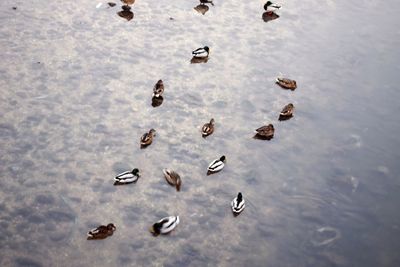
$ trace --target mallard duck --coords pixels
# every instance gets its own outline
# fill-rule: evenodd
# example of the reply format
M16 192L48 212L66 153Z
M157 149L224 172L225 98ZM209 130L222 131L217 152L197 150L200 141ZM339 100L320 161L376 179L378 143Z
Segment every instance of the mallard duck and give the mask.
M224 168L224 162L226 161L226 157L223 155L222 157L211 162L209 166L208 167L207 175L218 172Z
M128 21L130 21L134 16L133 12L129 11L131 10L131 7L127 5L123 5L125 6L122 6L122 11L120 11L117 13L120 17L124 18Z
M153 224L149 229L152 234L156 236L160 234L167 234L176 228L180 221L179 218L179 216L168 216L170 217L166 217Z
M153 92L153 97L158 97L162 96L162 95L164 91L164 85L162 80L161 79L154 85Z
M274 126L271 124L260 127L261 128L256 129L256 134L257 136L262 138L271 139L274 135Z
M204 4L200 4L195 7L194 8L196 11L204 15L209 9L210 8L206 5Z
M120 1L126 5L131 5L135 3L135 0L122 0Z
M141 138L141 146L143 147L147 146L151 144L153 140L153 138L155 135L156 130L155 129L151 129L148 133L143 134L143 136Z
M202 136L205 137L206 137L212 134L214 130L214 119L212 118L209 123L204 124L202 127Z
M289 89L293 91L294 90L297 88L297 85L295 80L293 80L286 78L277 78L276 81L276 83L280 86L285 89Z
M241 193L242 192L239 192L236 198L235 197L231 203L231 207L234 214L237 215L241 213L244 210L245 206L245 202Z
M140 176L139 171L139 169L135 168L131 171L127 171L119 174L113 179L115 180L114 185L118 185L134 183L137 181Z
M264 10L268 12L274 12L281 8L281 6L271 2L272 1L267 1L264 6Z
M195 49L197 50L192 51L193 56L199 58L203 58L208 57L210 50L208 46L204 46L206 47Z
M98 227L89 231L87 234L87 238L88 240L95 239L103 239L109 236L111 236L116 229L115 225L111 223L110 222L107 226L103 225L101 225Z
M214 4L212 0L200 0L200 3L203 4L210 4L214 6Z
M172 170L165 168L164 170L163 168L163 173L165 177L165 178L169 184L175 186L177 191L180 191L181 183L181 179L179 175L179 174Z
M292 117L294 110L294 105L291 103L290 103L284 107L280 113L280 117L279 118L280 120L284 120L289 118Z

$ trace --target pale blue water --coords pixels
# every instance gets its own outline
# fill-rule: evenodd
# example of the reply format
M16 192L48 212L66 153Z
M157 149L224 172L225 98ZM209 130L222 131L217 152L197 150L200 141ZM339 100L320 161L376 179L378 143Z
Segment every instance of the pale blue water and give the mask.
M196 1L137 0L132 9L135 17L129 22L117 16L122 6L95 8L100 1L4 1L0 2L0 112L0 266L353 266L400 266L399 166L399 94L400 29L397 14L400 4L395 1L285 1L277 19L266 23L262 20L264 2L218 1L203 15L195 11ZM171 235L154 238L147 230L150 225L165 215L180 215L181 223ZM112 222L118 227L113 236L101 241L86 241L86 232L97 225ZM134 167L139 167L143 175L136 184L117 187L112 186L114 175ZM179 193L165 182L161 170L167 166L181 174L183 185ZM212 49L208 63L190 65L191 51L206 44ZM239 190L249 202L243 213L234 219L228 206ZM253 140L254 129L272 122L277 132L271 141ZM165 84L164 102L157 109L151 106L152 86L161 78ZM226 168L218 174L206 176L208 163L224 154L227 158ZM294 91L281 90L273 81L280 74L297 80L298 88ZM139 148L139 137L151 128L158 130L153 144L144 150ZM291 101L296 108L294 118L283 122L278 121L279 110ZM199 128L213 117L216 122L215 133L204 140Z

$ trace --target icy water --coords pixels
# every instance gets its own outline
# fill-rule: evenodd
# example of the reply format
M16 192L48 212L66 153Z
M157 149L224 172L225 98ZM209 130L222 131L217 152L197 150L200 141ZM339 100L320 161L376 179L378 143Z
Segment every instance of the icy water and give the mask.
M98 1L18 1L4 0L0 2L0 113L0 266L7 266L384 266L400 266L400 215L398 207L400 200L399 78L400 44L399 1L340 1L326 0L284 1L279 19L263 22L263 1L215 1L203 15L194 9L199 3L195 1L137 0L132 8L133 18L129 21L116 14L122 10L119 2L111 9L105 2L97 9ZM154 237L147 231L151 224L167 215L180 215L181 223L170 235ZM104 240L88 241L85 234L89 229L111 222L118 226L114 235ZM134 167L140 168L142 176L136 184L113 187L113 176ZM161 174L164 167L174 168L181 176L183 181L181 193L168 185ZM275 136L271 141L253 140L254 129L269 123L275 124ZM165 83L164 101L160 107L151 107L152 86L160 79ZM192 50L205 45L212 49L207 63L190 64ZM233 217L229 204L240 190L248 204L241 215ZM208 163L224 154L228 162L220 173L206 177ZM283 90L273 83L280 74L297 80L298 88L294 91ZM140 136L151 128L158 130L153 144L144 150L139 147ZM296 108L294 117L286 121L278 121L279 110L291 101ZM200 127L212 118L217 122L214 134L205 139L201 137Z

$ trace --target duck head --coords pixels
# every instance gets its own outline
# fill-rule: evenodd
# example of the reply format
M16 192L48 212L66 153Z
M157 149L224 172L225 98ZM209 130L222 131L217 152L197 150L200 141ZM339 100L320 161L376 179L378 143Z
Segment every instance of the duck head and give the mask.
M223 162L227 161L226 160L226 157L224 155L219 159Z
M237 197L237 201L240 202L241 202L243 198L241 192L239 192Z
M138 168L134 168L132 171L132 174L136 176L140 176L139 173L139 169Z
M149 133L152 134L153 134L157 131L156 130L152 128L153 129L150 129Z
M162 223L154 223L153 226L151 226L149 230L150 230L151 233L155 236L159 235L161 232L160 230L162 226Z
M215 121L214 121L213 117L210 121L210 125L211 123L213 125Z
M116 228L114 224L110 223L107 225L107 230L110 231L114 231Z
M203 49L204 49L208 54L210 50L208 46L205 46Z

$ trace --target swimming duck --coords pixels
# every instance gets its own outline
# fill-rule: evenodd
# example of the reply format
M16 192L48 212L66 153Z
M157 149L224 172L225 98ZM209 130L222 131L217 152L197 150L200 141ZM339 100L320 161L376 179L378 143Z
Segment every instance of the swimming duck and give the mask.
M170 169L165 168L164 170L163 168L163 173L165 177L165 178L169 184L175 186L177 191L180 191L181 183L181 179L179 175L179 174L174 171Z
M214 6L214 4L212 0L200 0L200 3L203 4L212 4L210 5Z
M208 46L204 46L206 47L195 49L197 50L192 51L193 56L199 58L203 58L208 57L210 50Z
M279 76L276 80L276 83L280 86L285 89L289 89L293 91L297 88L297 86L296 81L291 79L285 78L279 78Z
M110 222L107 226L103 225L101 225L98 227L89 231L87 234L87 238L88 240L97 239L103 239L109 236L111 236L116 229L115 225L111 223Z
M245 202L241 193L242 192L239 192L236 198L235 197L231 203L231 207L234 214L235 215L237 216L238 215L244 210L245 206Z
M135 168L131 171L127 171L119 174L113 179L115 180L114 185L118 185L134 183L137 181L140 176L139 171L139 169Z
M290 103L284 107L280 113L280 117L279 118L280 120L284 120L289 118L292 117L294 110L294 105L291 103Z
M274 12L281 8L281 6L271 2L272 1L267 1L264 6L264 10L268 12Z
M256 129L256 133L257 137L259 137L264 138L269 140L270 138L271 140L274 135L274 126L271 124L260 127L261 128Z
M209 166L208 167L207 175L218 172L224 168L224 162L226 161L226 157L223 155L222 157L211 162Z
M206 137L212 134L214 130L214 119L212 118L209 123L204 124L202 127L202 136L205 137Z
M153 89L153 97L158 97L162 96L162 95L164 91L164 85L162 80L160 79L155 85Z
M131 5L135 3L135 0L121 0L121 2L127 5Z
M141 138L141 146L143 147L147 146L151 144L153 140L153 138L155 135L156 130L155 129L151 129L148 133L143 134L143 136Z
M170 216L162 219L152 225L149 230L153 235L157 236L160 234L167 234L176 228L180 221L179 218L179 216Z

